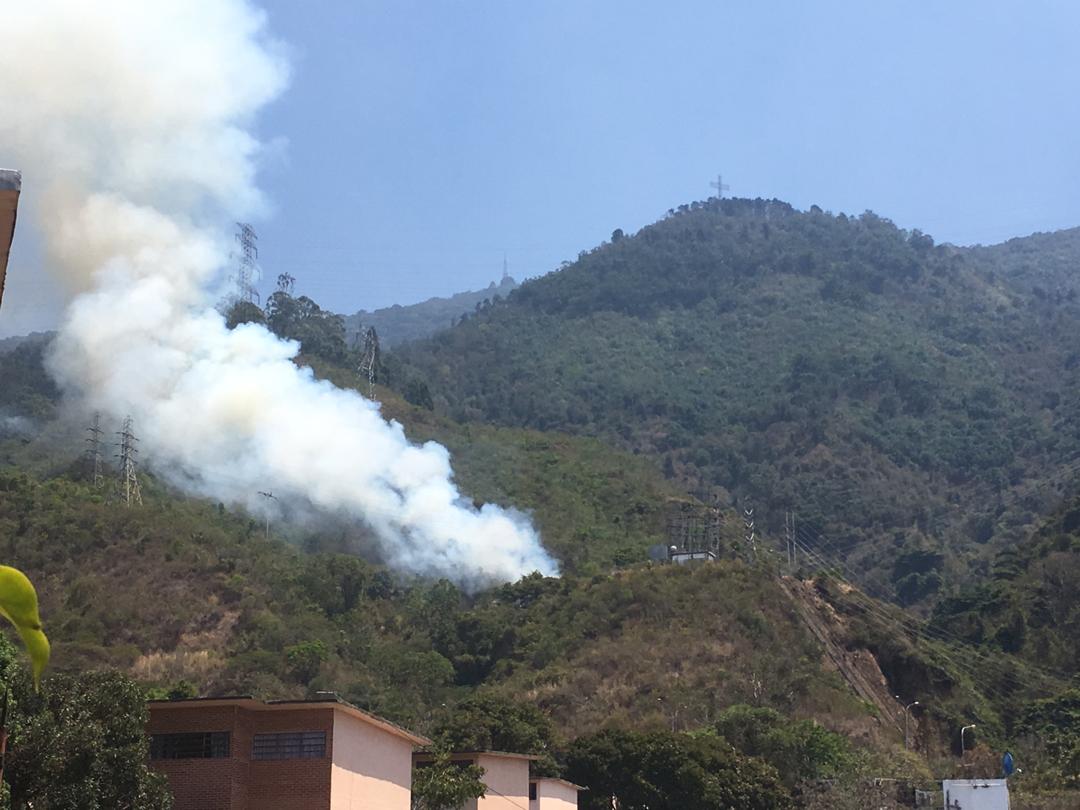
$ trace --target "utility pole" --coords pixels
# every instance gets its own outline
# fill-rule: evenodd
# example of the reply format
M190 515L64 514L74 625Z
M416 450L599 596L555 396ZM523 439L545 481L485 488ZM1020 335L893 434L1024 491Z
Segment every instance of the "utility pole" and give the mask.
M796 516L794 510L785 511L785 537L787 552L787 560L790 572L794 572L797 566L797 553L798 547L796 529Z
M748 507L744 509L744 525L745 531L744 536L745 540L751 551L752 558L755 562L757 558L756 551L756 539L754 517L754 511L752 507Z
M723 183L722 174L718 174L716 181L711 182L709 185L717 190L717 198L721 200L724 196L724 192L730 190L730 188L727 184Z
M508 266L508 262L506 253L504 252L503 262L502 269L502 276L501 280L503 284L509 279Z
M117 484L116 498L123 501L125 505L129 507L134 503L142 505L141 491L137 474L137 463L136 458L138 451L136 446L137 440L133 432L133 421L130 415L123 420L121 431L117 434L120 438L118 445L119 473Z
M91 424L87 431L89 435L86 440L87 445L86 456L87 463L92 472L92 483L95 488L101 488L104 482L102 471L101 440L102 430L100 426L100 412L94 411Z
M265 536L267 540L269 539L270 523L270 509L268 505L265 527ZM278 499L272 492L264 491L258 491L259 495L271 500L277 501Z
M258 237L252 225L247 223L237 222L238 231L235 237L240 246L240 254L235 276L237 301L242 301L254 304L258 304L259 296L254 287L254 282L258 273L258 267L257 263L258 251L256 244Z

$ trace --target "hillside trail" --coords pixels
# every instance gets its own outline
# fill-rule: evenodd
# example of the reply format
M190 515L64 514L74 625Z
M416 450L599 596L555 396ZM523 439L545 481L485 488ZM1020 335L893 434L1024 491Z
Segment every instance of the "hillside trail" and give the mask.
M902 733L899 717L903 710L890 689L887 681L875 657L867 649L849 650L841 641L845 631L843 619L817 594L812 582L781 575L776 579L805 625L822 646L828 661L861 699L874 707L878 713L876 721L882 731L893 729Z

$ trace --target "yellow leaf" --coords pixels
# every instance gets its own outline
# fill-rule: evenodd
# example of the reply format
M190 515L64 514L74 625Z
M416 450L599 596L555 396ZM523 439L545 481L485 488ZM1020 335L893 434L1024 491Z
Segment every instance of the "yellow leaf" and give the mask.
M38 608L37 594L32 583L20 570L11 567L0 565L0 615L8 619L16 628L31 658L35 690L38 686L40 677L48 663L50 655L50 644L42 629Z

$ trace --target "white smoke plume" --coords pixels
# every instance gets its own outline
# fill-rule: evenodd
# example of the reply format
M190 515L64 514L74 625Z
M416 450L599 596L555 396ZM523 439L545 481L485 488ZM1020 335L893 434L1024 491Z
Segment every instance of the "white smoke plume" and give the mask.
M194 491L257 508L261 489L361 521L375 532L386 561L410 572L446 576L470 586L513 579L535 570L553 574L557 567L524 516L489 504L477 510L456 489L447 450L433 442L418 447L407 440L400 425L383 420L375 403L317 380L291 362L298 348L253 324L228 331L209 291L229 258L229 243L220 224L259 214L263 204L253 179L261 146L249 131L253 115L286 87L288 70L281 46L269 38L263 14L242 0L38 0L4 4L0 56L0 163L18 164L50 257L74 293L51 358L51 368L67 392L115 417L134 416L144 459Z

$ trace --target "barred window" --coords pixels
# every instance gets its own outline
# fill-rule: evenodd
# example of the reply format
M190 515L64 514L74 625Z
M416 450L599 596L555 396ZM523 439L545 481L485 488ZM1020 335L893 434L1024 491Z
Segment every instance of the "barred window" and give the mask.
M271 760L321 758L326 757L326 734L323 730L316 732L291 732L254 734L252 753L252 760Z
M151 734L150 747L150 757L155 760L170 759L229 758L230 732L195 732L189 733Z

